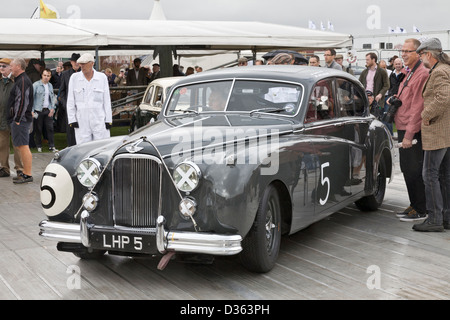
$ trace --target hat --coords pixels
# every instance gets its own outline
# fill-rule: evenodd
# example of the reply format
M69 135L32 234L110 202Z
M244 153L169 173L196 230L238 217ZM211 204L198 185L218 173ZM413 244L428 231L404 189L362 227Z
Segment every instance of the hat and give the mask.
M120 69L120 72L125 72L125 69Z
M0 63L3 63L8 65L10 64L12 60L7 58L2 58L1 60L0 58Z
M343 59L344 58L342 54L337 54L335 58L336 59Z
M438 51L442 51L442 46L440 40L437 38L432 38L422 42L422 43L416 51L418 53L425 49Z
M95 59L93 55L89 53L86 53L82 55L81 56L77 61L77 63L82 63L95 62Z
M76 61L80 58L80 54L74 53L73 53L70 59L70 61Z
M244 57L242 57L238 59L238 63L243 63L248 62L248 59Z

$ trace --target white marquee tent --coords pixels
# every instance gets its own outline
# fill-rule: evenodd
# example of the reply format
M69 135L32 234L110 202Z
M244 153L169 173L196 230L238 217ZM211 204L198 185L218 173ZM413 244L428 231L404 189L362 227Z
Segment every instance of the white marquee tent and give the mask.
M330 47L339 48L352 47L352 39L351 35L281 25L257 22L215 21L140 20L80 19L0 19L0 46L2 50L36 50L41 52L54 51L65 51L89 49L112 50L152 50L159 46L170 46L178 50L188 49L211 50L243 50L266 51L278 48L287 48L296 50L324 48Z

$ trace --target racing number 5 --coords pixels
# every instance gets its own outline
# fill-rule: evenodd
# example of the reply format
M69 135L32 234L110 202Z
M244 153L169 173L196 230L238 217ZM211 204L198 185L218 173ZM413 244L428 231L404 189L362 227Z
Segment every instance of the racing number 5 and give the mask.
M330 190L330 181L328 177L324 177L324 168L330 166L330 163L328 162L321 164L321 182L322 186L326 184L327 184L327 192L326 196L324 200L320 199L319 200L320 205L324 205L326 203L329 196Z

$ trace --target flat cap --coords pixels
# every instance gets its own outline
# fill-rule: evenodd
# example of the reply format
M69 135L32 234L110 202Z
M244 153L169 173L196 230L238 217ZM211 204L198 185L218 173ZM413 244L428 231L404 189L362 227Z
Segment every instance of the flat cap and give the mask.
M431 50L442 51L442 46L440 40L437 38L431 38L422 42L422 43L416 51L418 53L419 53L423 50Z
M0 58L0 63L4 63L5 64L10 65L10 64L12 60L7 58L2 58L1 60Z
M81 56L77 61L77 63L82 63L95 62L95 59L93 55L89 53L86 53L82 55Z

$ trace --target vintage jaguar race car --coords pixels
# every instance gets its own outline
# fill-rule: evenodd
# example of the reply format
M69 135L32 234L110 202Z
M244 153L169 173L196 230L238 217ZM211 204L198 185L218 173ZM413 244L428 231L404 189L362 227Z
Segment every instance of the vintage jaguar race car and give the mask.
M58 152L45 170L41 184L41 200L44 212L48 218L40 223L40 236L56 241L58 250L71 252L82 258L94 258L104 254L161 256L161 270L173 256L200 255L239 255L243 266L255 272L267 272L273 268L280 250L281 235L294 233L352 203L363 210L376 210L382 203L387 183L393 174L393 141L386 127L370 114L365 90L356 79L347 73L325 68L274 65L227 69L207 72L182 79L173 86L157 121L143 127L129 135L77 145Z

